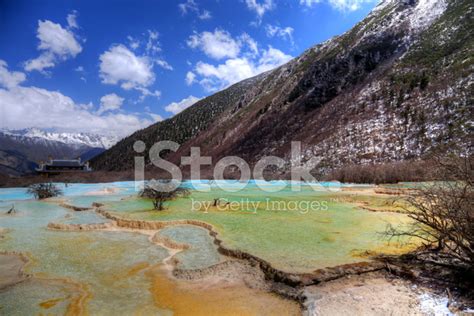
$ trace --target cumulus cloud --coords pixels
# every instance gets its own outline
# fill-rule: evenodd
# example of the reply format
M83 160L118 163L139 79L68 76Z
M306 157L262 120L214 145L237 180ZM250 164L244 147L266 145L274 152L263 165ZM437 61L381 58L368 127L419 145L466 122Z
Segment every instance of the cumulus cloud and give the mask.
M217 65L213 65L201 61L196 64L195 71L199 76L198 82L208 91L213 92L224 88L232 84L259 74L279 66L289 61L292 57L275 48L270 46L266 49L262 50L258 58L252 59L245 57L227 59L224 63Z
M105 113L103 112L118 110L122 105L124 100L125 99L121 97L114 93L110 94L108 94L103 96L100 100L100 107L97 113L100 114Z
M251 37L247 33L243 33L239 38L239 40L242 44L246 44L249 50L246 54L251 56L255 56L258 55L258 43Z
M111 109L118 109L124 100L118 96L111 94L101 98L101 106L98 111L94 111L93 103L79 103L57 91L52 91L36 87L24 87L20 85L26 78L25 73L9 71L5 61L0 60L0 87L0 102L0 121L1 127L15 129L32 127L45 128L53 128L59 131L80 132L87 132L105 135L112 135L125 136L137 130L145 127L155 122L156 116L152 113L147 113L146 117L135 114L128 114L123 112L111 113Z
M192 70L187 72L185 80L188 85L198 82L206 91L213 92L222 89L232 84L242 80L256 75L281 65L289 61L292 57L270 46L266 49L260 49L257 42L248 34L244 33L234 38L226 31L221 29L217 29L213 32L207 32L197 33L191 36L188 41L188 45L193 48L199 48L208 56L217 59L222 59L226 58L226 60L216 65L207 62L199 61L196 63Z
M74 29L79 27L77 21L77 13L78 12L74 11L72 13L67 15L67 21L69 28Z
M162 59L157 59L153 62L159 66L167 70L173 70L173 67L166 61Z
M212 58L219 59L227 57L231 58L236 57L239 53L241 44L236 40L226 31L219 29L215 29L214 32L208 32L196 33L190 36L187 41L187 45L192 48L196 48L201 50L208 56Z
M360 9L363 4L366 3L376 2L379 0L326 0L329 5L335 9L342 11L354 11ZM318 3L322 2L322 0L300 0L300 4L307 7L311 7Z
M150 91L149 89L142 87L137 87L136 89L141 92L141 94L139 98L139 101L142 102L145 98L149 96L153 96L157 98L158 100L161 96L161 91L157 90L153 91Z
M162 50L159 40L159 33L154 30L147 30L140 39L135 37L127 36L129 47L122 44L114 44L108 50L101 54L99 58L100 64L99 75L103 83L107 84L120 85L123 89L128 90L134 89L140 92L140 96L137 101L143 101L146 97L151 96L158 98L162 95L159 90L151 91L150 87L155 81L154 65L160 67L166 70L173 70L173 68L160 54Z
M194 11L198 11L198 6L194 0L187 0L186 2L178 4L178 6L180 10L183 15L187 14L189 12Z
M196 14L199 19L204 20L211 19L212 17L211 13L207 10L201 10L198 5L194 0L186 0L188 1L178 4L178 6L182 14L185 15L189 13L193 13Z
M293 33L294 29L291 27L282 27L274 25L267 24L265 28L266 34L269 37L274 37L276 36L289 41L293 44Z
M38 21L37 37L40 41L38 48L42 53L37 58L31 59L25 62L24 67L25 71L34 71L32 70L43 71L45 69L54 67L58 62L73 58L82 51L82 48L71 29L64 28L59 24L47 20L43 21ZM77 24L74 20L75 25L77 28Z
M160 43L158 42L159 35L158 31L148 30L148 39L145 47L147 55L151 55L152 56L161 51Z
M46 128L54 128L58 130L74 132L88 132L106 135L114 135L125 136L139 129L152 124L150 119L142 118L137 115L121 113L109 113L102 115L92 112L90 104L80 104L76 103L70 98L56 91L51 91L35 87L24 87L18 86L10 89L0 89L0 109L2 126L15 129L31 127Z
M266 12L271 10L274 8L274 4L272 0L264 0L261 2L256 1L258 0L245 0L246 4L248 8L256 13L260 21L263 16Z
M173 102L169 104L165 107L165 110L174 114L177 114L202 99L199 98L191 95L186 98L185 98L178 102Z
M152 71L152 62L146 56L138 56L123 45L119 44L113 46L107 51L100 55L100 76L103 83L110 84L120 84L123 89L127 90L139 87L146 87L152 84L155 79L154 74Z
M24 81L26 80L26 76L24 73L15 71L10 72L8 69L8 65L7 64L4 60L0 60L0 86L2 86L8 88L12 88L18 85Z
M269 46L268 49L264 50L260 59L259 59L257 71L259 73L264 72L270 70L287 62L292 59L292 56L286 54L279 50Z
M316 4L321 2L321 0L300 0L300 5L305 5L303 6L311 7L315 5Z
M156 122L163 121L163 117L160 115L152 113L147 113L153 120L153 122Z
M212 18L212 16L210 12L211 11L205 10L203 10L200 14L199 12L198 18L202 20L207 20Z
M195 82L196 76L193 72L189 71L188 71L185 78L186 83L188 86L193 84Z

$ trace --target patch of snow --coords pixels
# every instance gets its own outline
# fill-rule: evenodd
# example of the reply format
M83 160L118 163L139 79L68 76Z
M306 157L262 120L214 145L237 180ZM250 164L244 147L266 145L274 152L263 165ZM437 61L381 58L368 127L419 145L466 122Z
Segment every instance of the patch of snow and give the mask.
M414 30L420 30L424 29L432 23L436 19L442 14L443 14L447 7L447 2L444 0L420 0L416 6L410 19L411 29Z
M66 144L79 146L83 145L91 147L108 149L120 140L115 136L106 136L84 133L72 133L48 131L35 128L27 128L29 129L13 130L4 129L0 130L2 134L14 137L24 137L34 139L40 139L48 141L54 141L61 142Z
M428 293L423 293L418 298L420 303L420 307L422 312L427 315L440 316L452 316L456 315L449 310L448 305L449 301L447 297L436 296Z

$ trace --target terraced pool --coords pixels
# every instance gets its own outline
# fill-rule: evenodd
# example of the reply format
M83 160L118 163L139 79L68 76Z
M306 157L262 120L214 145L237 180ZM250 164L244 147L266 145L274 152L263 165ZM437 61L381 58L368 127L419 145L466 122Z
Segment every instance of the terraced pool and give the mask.
M301 192L294 193L289 189L273 193L263 192L253 183L240 192L227 192L214 186L210 192L192 191L191 196L170 202L164 212L152 211L150 201L136 198L132 181L102 184L70 184L66 187L62 185L64 196L46 201L32 201L23 188L0 189L0 253L22 253L30 260L24 269L30 276L27 280L0 290L0 310L2 314L15 315L38 314L160 314L206 314L226 311L230 314L300 314L300 305L259 288L251 288L239 281L213 280L210 284L174 279L172 269L203 269L229 260L218 252L208 231L204 228L190 225L169 226L158 231L140 231L115 227L97 231L55 231L47 228L49 223L74 224L112 223L92 210L78 212L61 206L65 204L89 208L93 202L104 203L102 208L123 218L160 221L191 219L202 221L213 225L226 247L247 252L268 261L276 268L290 272L306 272L325 267L366 260L361 254L368 251L400 251L395 245L387 245L378 234L389 223L403 223L409 221L403 214L366 211L340 199L346 192L314 191L309 187L303 187ZM186 249L178 250L153 242L155 234L179 244L187 245ZM319 202L319 209L304 209L300 201ZM9 215L5 213L13 204L17 212ZM212 204L215 199L219 199L219 207ZM279 202L270 208L267 203Z

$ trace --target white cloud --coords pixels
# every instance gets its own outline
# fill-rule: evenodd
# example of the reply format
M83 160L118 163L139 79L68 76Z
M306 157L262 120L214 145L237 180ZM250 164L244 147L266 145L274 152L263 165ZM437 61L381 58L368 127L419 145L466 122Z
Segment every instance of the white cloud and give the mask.
M160 44L158 40L159 34L157 31L148 30L148 39L145 47L147 55L155 55L155 54L160 52L161 50Z
M74 29L74 28L78 28L77 17L77 13L78 12L74 11L72 13L67 15L67 21L69 28Z
M185 15L192 12L196 14L199 19L204 20L211 19L212 17L211 13L207 10L200 10L200 9L197 3L193 0L187 0L186 2L178 4L178 6L182 14Z
M157 90L153 91L150 91L149 89L141 87L137 87L136 89L141 92L141 96L139 97L139 101L142 102L145 98L149 96L153 96L157 98L158 100L161 96L161 91Z
M336 9L337 9L341 11L354 11L360 9L362 4L365 3L375 2L378 0L329 0L330 5Z
M129 35L128 37L127 35L127 39L129 43L129 46L134 50L138 49L140 45L140 41L137 39Z
M219 59L227 57L231 58L235 57L239 54L240 50L240 42L232 38L232 36L226 31L219 29L215 29L214 32L208 32L196 33L190 36L187 42L188 46L192 48L197 48L203 51L207 55L212 58Z
M82 132L88 132L107 135L127 136L136 130L143 128L153 123L152 120L140 118L139 115L119 113L109 113L102 115L92 112L90 104L80 104L76 103L70 98L56 91L51 91L35 87L24 87L19 86L9 89L0 89L0 112L2 127L16 129L32 127L45 128L53 128L59 131Z
M257 14L259 21L261 21L261 19L266 12L271 10L274 8L274 4L272 0L264 0L260 3L256 0L246 0L246 4L248 8L249 9L253 11Z
M211 13L207 10L203 10L199 15L199 19L203 20L207 20L212 18L212 17Z
M186 98L185 98L178 102L173 102L169 104L165 107L165 110L174 114L177 114L202 99L198 98L191 95Z
M110 111L119 110L122 105L124 100L125 99L121 97L114 93L110 94L108 94L101 97L100 102L100 107L97 113L100 114Z
M282 27L274 25L267 24L265 28L267 37L272 37L276 36L286 40L289 40L292 44L293 42L293 33L294 29L291 27Z
M251 37L246 33L244 33L239 37L239 41L241 41L241 43L246 44L249 50L249 51L247 54L251 56L255 56L258 55L258 43Z
M153 120L153 122L156 122L163 121L163 117L160 115L152 113L147 113Z
M305 5L303 6L311 7L315 5L316 4L321 2L321 0L300 0L300 5Z
M286 54L279 50L269 46L267 50L264 50L261 57L258 62L257 72L259 73L267 71L277 67L287 62L292 59L292 56Z
M380 0L326 0L331 7L340 11L353 11L357 10L361 8L362 4L367 3L371 3L379 1ZM300 4L307 7L311 7L318 3L322 3L322 0L300 0Z
M157 65L167 70L173 70L173 68L169 63L162 59L156 59L155 62Z
M188 71L186 75L185 81L188 86L192 85L195 81L196 76L193 72L189 71Z
M226 87L232 84L272 69L281 65L289 61L292 57L275 48L269 46L267 50L262 50L261 56L257 59L251 59L247 57L234 58L226 60L224 63L217 65L218 66L202 62L198 62L195 68L195 72L200 76L198 80L201 85L208 91L215 91Z
M178 4L178 6L181 11L181 12L183 15L188 13L189 12L194 11L198 11L198 6L195 2L194 0L187 0L186 2Z
M160 90L151 91L150 86L155 82L155 74L153 70L155 65L167 70L173 70L173 67L158 54L162 51L159 40L159 32L152 30L148 30L143 35L145 39L141 40L131 36L127 36L127 40L130 48L122 44L117 44L113 45L99 57L100 63L100 69L99 73L102 83L120 85L123 89L128 90L134 89L141 93L138 99L139 103L149 96L160 98L161 94Z
M82 51L82 47L76 39L74 33L70 30L63 28L60 24L54 23L48 20L44 21L38 21L37 37L40 41L38 48L42 53L37 58L26 61L24 67L26 71L31 71L35 70L40 71L44 71L44 69L54 67L58 62L73 58Z
M152 84L155 79L154 73L152 71L152 63L147 56L137 56L124 45L119 44L111 47L108 51L105 52L99 57L100 61L100 76L103 83L110 84L120 84L123 89L128 90L134 88L143 88Z
M18 85L22 82L26 80L26 76L24 73L15 71L10 72L7 68L8 67L7 63L3 60L0 60L0 86L3 86L7 88L12 88Z
M6 88L0 88L0 127L6 128L17 129L32 127L45 128L52 128L59 131L80 132L88 132L106 135L126 136L137 130L148 126L157 120L157 116L152 113L147 113L151 120L136 114L114 113L106 112L120 108L123 101L122 97L112 94L101 97L101 108L96 112L92 103L83 104L74 102L70 97L64 95L58 91L52 91L36 87L24 87L19 85L26 79L25 73L8 71L6 61L0 60L0 85Z

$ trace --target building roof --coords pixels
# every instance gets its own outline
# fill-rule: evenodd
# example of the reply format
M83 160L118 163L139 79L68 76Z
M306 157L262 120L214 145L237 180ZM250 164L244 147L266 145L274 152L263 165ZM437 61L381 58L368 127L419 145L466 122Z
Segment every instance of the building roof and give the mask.
M37 172L44 173L70 172L85 172L92 171L87 162L83 163L80 159L74 160L61 159L57 160L50 160L49 162L43 163L36 169Z
M65 167L79 167L83 165L79 160L52 160L46 164L50 166Z

